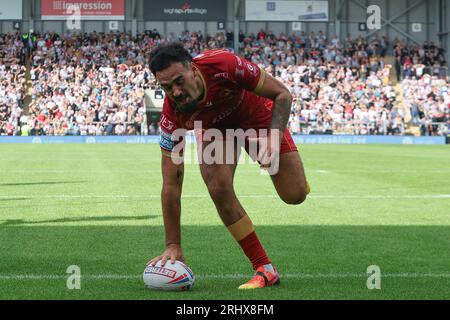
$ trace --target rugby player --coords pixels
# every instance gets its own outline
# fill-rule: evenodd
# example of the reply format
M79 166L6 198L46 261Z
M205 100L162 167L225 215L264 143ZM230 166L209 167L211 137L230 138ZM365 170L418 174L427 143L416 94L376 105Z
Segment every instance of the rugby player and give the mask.
M300 156L287 127L292 103L292 97L288 89L280 82L256 65L226 50L208 50L193 58L181 43L161 44L151 52L150 69L166 94L160 124L161 129L162 171L163 180L162 193L162 206L165 231L165 251L160 255L150 260L148 264L155 265L159 260L164 265L167 261L184 260L181 244L180 225L181 199L184 170L183 163L175 163L172 153L177 144L174 131L178 129L194 130L194 121L201 121L203 130L214 128L223 131L227 129L267 129L266 143L259 159L262 168L268 168L275 159L278 163L276 173L270 176L280 198L287 204L297 205L305 201L309 190ZM200 161L201 174L222 221L248 258L255 272L249 281L241 285L238 289L252 289L266 287L280 283L279 275L258 238L251 220L240 203L234 189L233 182L238 156L234 156L234 163L208 163ZM196 132L197 140L201 141L203 133ZM240 147L234 146L233 152L239 155ZM203 141L199 148L206 148L208 144ZM223 153L228 152L224 146Z

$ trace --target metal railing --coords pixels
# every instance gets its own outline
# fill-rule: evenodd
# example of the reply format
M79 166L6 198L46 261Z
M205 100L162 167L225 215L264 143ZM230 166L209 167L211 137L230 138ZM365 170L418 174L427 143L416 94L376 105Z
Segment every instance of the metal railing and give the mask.
M420 135L423 136L446 136L450 134L450 120L446 122L435 122L421 121L419 125L418 126L420 131Z
M424 75L434 76L438 78L439 79L446 79L450 76L449 73L448 67L445 66L437 67L428 66L423 68L423 71L421 77ZM405 80L405 72L404 68L401 68L401 78ZM413 75L413 79L415 76L417 79L417 75Z
M340 122L334 122L325 124L316 122L300 122L298 128L288 127L292 134L324 134L337 135L341 134L358 135L406 135L406 124L402 122L396 123L386 121L381 123L377 122L361 121L344 121ZM437 122L422 121L414 125L419 128L421 136L447 136L450 132L450 121Z
M71 122L66 126L67 122L57 121L50 121L50 130L44 123L37 123L35 127L28 130L28 135L41 135L64 136L93 135L145 135L149 132L146 127L145 114L143 123L131 122L123 122L109 123L104 121L102 122L95 122L85 123L88 127L86 130L86 134L84 134L85 129L81 130L84 124L79 124L76 122ZM123 125L124 127L123 133L117 134L115 131L117 125ZM101 134L96 129L93 133L90 125L94 125L97 128L102 127ZM23 131L24 125L18 127L18 131L17 135L23 135L22 129ZM133 133L129 133L129 128L133 126L135 131Z

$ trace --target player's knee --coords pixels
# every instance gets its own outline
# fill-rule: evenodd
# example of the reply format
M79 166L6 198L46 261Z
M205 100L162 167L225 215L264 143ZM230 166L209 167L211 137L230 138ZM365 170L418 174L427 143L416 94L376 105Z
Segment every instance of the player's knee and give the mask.
M287 194L281 195L281 199L287 204L294 205L298 205L302 203L306 200L307 196L306 190L304 189L300 190L296 191L298 192L291 192Z
M232 189L232 185L219 181L213 181L215 182L211 182L207 183L208 192L215 203L216 205L225 204L226 204L227 200L227 197Z

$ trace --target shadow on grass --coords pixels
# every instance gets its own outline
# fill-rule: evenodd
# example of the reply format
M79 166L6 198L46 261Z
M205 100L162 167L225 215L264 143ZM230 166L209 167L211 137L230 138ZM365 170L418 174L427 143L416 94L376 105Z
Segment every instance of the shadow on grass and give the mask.
M84 280L81 290L67 290L64 280L0 280L0 298L53 299L317 299L448 299L450 283L450 226L256 226L256 230L270 258L281 274L286 276L279 287L253 292L241 292L235 289L253 272L244 254L223 226L182 226L182 243L187 262L198 277L194 290L188 294L166 293L144 290L141 275L148 260L162 253L164 249L164 226L22 226L23 221L12 221L0 227L0 275L16 274L58 275L65 277L67 267L74 264L80 266L83 275L133 275L130 279L98 279ZM382 290L367 290L367 268L371 265L378 265L382 273ZM131 218L125 217L91 217L83 221L112 221ZM52 222L81 221L70 218L53 220ZM135 216L143 221L150 216Z
M64 184L68 184L85 183L89 181L48 181L46 182L32 182L12 183L0 183L0 187L7 186L25 186L44 185L51 185Z
M29 200L33 198L19 197L12 197L10 198L0 198L0 202L5 201L20 201Z
M161 216L158 215L148 215L144 216L141 215L137 216L104 216L82 217L64 218L47 220L29 221L21 219L12 219L4 220L4 222L0 223L0 226L10 226L27 224L28 225L32 224L53 223L78 222L94 222L117 221L140 220L154 219Z
M118 204L128 203L147 202L147 199L124 199L120 198L114 199L110 199L107 201L88 201L82 198L74 198L69 200L71 202L75 202L79 203L81 200L83 205L97 205L117 203ZM56 203L50 202L46 204L41 204L39 198L8 198L6 199L0 200L5 202L10 201L26 201L24 200L33 201L31 205L20 205L20 209L31 208L43 207L54 208ZM17 209L19 205L11 205L5 206L1 205L0 209ZM61 202L63 199L61 197ZM68 202L67 200L64 201ZM60 199L55 199L58 200Z

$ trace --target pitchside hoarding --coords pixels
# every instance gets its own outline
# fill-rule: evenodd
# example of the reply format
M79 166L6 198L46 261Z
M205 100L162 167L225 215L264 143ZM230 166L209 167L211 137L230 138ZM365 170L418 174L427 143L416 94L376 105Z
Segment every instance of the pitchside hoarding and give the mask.
M424 144L429 145L446 144L446 137L442 136L422 136L418 137L408 136L385 136L353 135L293 135L294 142L298 144L389 144L420 145ZM125 143L128 144L160 144L160 136L29 136L25 137L17 136L0 136L0 144L14 144L18 143L33 144L68 144L72 143L103 144ZM196 143L194 135L187 135L185 139L187 144L191 144Z
M125 0L42 0L42 20L64 20L70 18L79 13L81 20L125 20Z
M146 20L161 21L186 21L225 20L227 11L227 1L193 0L153 0L151 1L145 1L145 7L144 11Z
M245 2L245 20L248 21L328 21L329 17L328 8L328 1L269 1L247 0Z
M7 0L0 0L0 20L22 20L22 0L13 0L15 1Z

